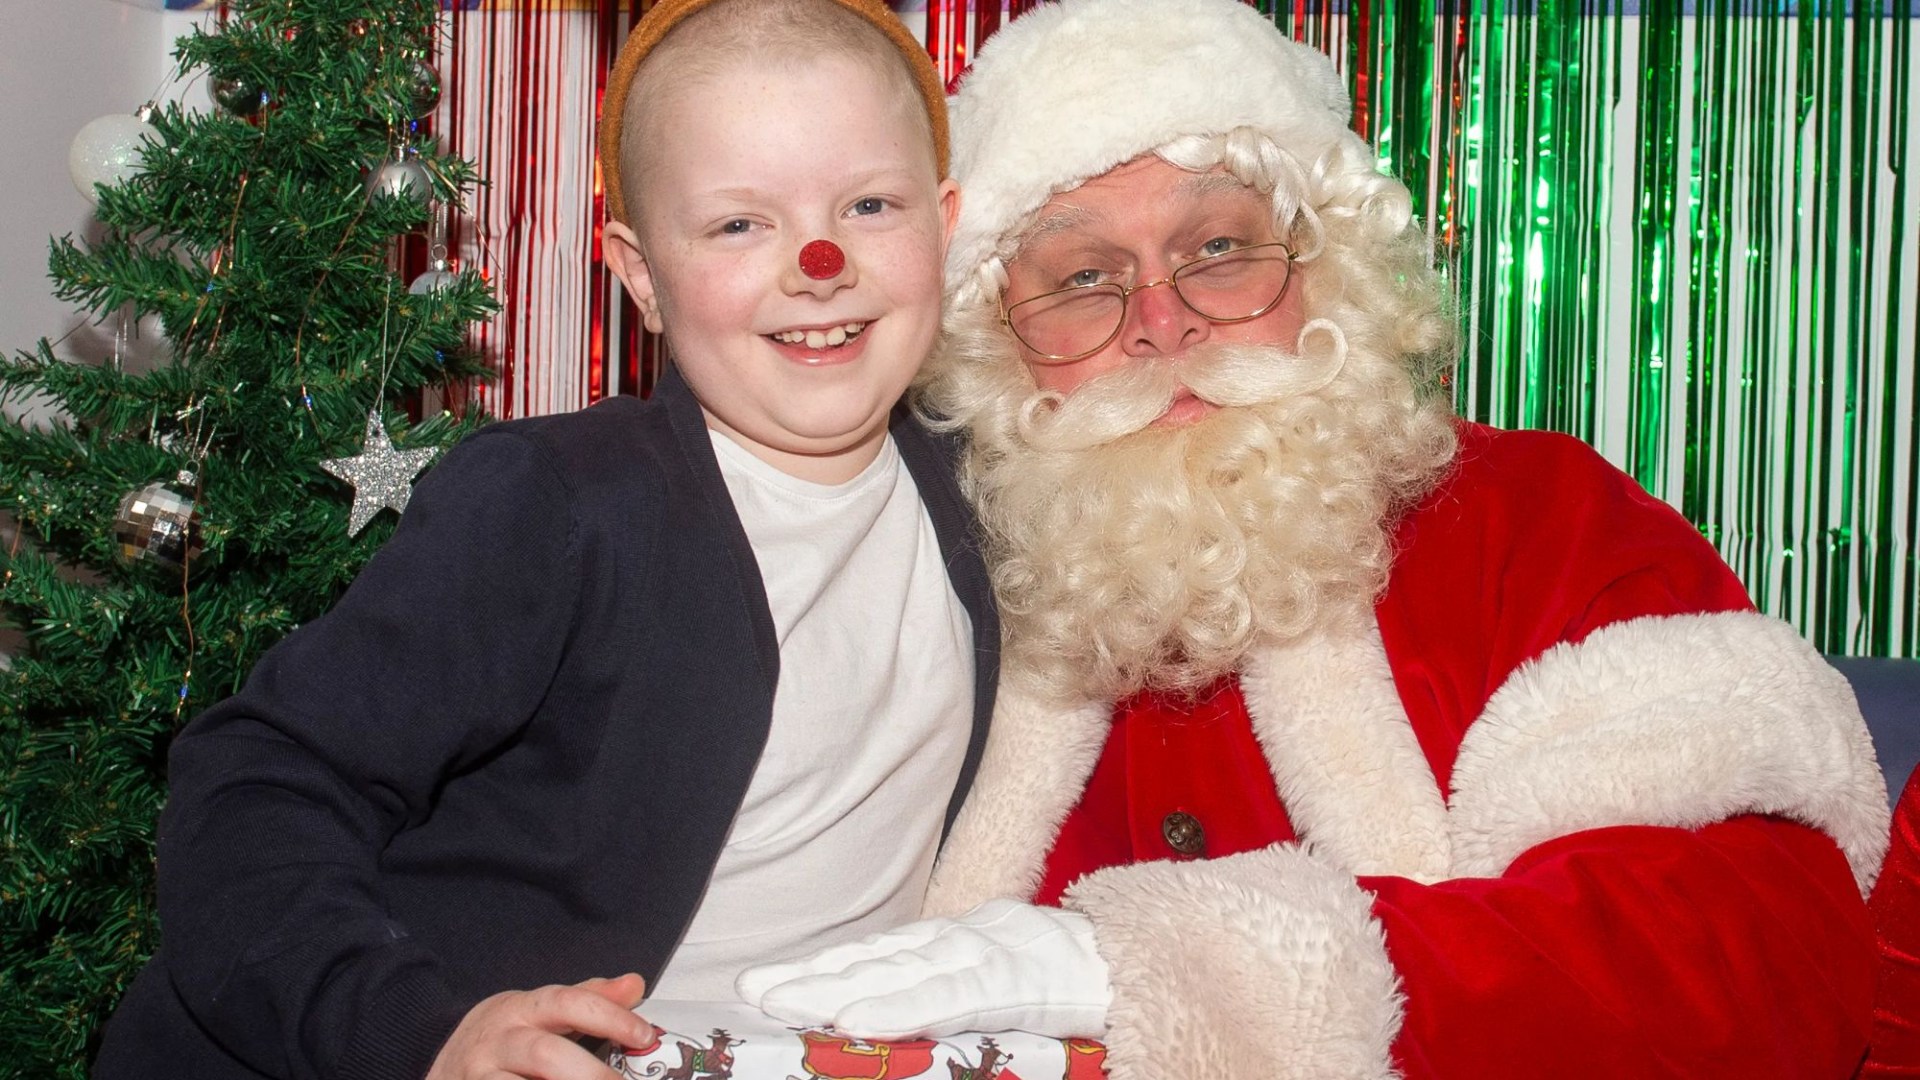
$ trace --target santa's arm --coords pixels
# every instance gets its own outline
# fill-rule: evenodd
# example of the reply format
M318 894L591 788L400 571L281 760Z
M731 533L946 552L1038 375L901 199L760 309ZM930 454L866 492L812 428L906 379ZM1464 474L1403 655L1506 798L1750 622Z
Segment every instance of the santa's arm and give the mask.
M1872 991L1872 936L1861 898L1884 852L1887 819L1881 778L1846 684L1783 624L1748 612L1638 619L1605 627L1522 666L1494 696L1460 748L1445 828L1449 870L1436 881L1349 874L1338 843L1316 852L1287 845L1206 863L1162 863L1102 870L1071 889L1068 902L1091 915L1115 985L1108 1040L1116 1078L1178 1077L1199 1061L1210 1074L1306 1077L1461 1076L1847 1076L1864 1046Z
M1872 982L1871 934L1844 859L1829 838L1807 827L1771 818L1745 817L1695 830L1634 826L1589 831L1541 845L1499 877L1421 884L1400 878L1355 878L1292 844L1205 863L1160 863L1104 870L1075 886L1070 901L1092 916L1114 989L1107 1037L1111 1074L1124 1080L1202 1075L1285 1077L1470 1077L1847 1076L1864 1046Z

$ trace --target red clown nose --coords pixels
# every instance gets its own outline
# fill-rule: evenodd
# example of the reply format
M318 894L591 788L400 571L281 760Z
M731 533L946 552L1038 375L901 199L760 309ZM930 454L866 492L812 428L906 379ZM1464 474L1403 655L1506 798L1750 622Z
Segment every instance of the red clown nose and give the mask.
M802 272L811 279L826 280L838 276L845 267L845 257L841 248L830 240L816 239L806 244L799 252L798 261Z

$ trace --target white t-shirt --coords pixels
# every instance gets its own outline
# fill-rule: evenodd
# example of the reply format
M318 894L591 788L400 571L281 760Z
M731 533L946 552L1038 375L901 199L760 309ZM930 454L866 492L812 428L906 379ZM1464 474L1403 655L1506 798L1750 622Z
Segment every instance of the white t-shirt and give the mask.
M933 525L890 436L873 464L847 483L823 486L780 473L719 433L711 433L720 468L759 565L779 639L780 667L769 739L700 907L650 996L668 1000L734 1000L733 981L746 966L801 955L917 919L947 810L970 736L974 669L971 620L950 585Z

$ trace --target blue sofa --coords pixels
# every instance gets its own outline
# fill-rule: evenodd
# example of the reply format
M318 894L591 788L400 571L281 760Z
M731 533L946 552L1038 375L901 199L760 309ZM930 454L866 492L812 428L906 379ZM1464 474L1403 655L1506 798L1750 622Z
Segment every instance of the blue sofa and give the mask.
M1850 680L1871 733L1883 772L1886 776L1890 800L1898 798L1907 780L1920 761L1920 660L1838 657L1828 657L1829 661Z

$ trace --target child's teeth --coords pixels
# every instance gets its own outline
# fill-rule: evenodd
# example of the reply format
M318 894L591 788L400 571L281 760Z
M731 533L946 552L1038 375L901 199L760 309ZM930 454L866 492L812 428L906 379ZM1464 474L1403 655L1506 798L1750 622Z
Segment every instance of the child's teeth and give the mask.
M850 322L824 331L816 330L803 331L799 330L783 331L772 335L773 339L789 344L806 346L815 349L840 346L863 331L868 324L864 322Z

